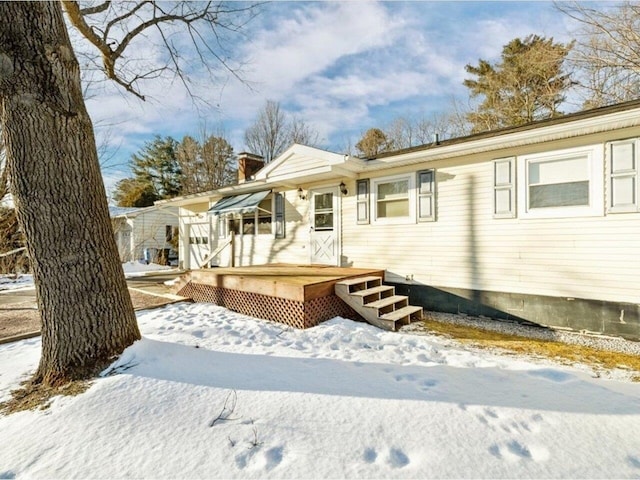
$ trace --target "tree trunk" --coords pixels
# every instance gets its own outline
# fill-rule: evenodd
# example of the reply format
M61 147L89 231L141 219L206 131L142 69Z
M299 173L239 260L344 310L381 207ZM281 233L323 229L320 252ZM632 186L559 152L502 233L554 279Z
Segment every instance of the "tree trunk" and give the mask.
M92 125L82 95L78 63L71 46L59 2L0 2L0 18L4 19L0 28L0 120L2 124L11 190L32 263L39 309L42 317L42 356L34 380L52 385L90 374L107 360L120 353L140 336L110 223L105 190L100 171Z

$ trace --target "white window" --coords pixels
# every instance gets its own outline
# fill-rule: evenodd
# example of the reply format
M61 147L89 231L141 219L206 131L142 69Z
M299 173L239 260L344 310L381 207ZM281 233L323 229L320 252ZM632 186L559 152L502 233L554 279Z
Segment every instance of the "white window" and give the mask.
M436 193L435 188L435 170L425 170L417 173L417 186L418 208L418 221L424 222L427 221L436 221L436 216L435 209L436 205L435 198Z
M634 139L609 143L607 151L609 158L609 212L613 213L624 212L634 212L638 211L638 177L637 154L638 141Z
M285 238L285 199L284 194L280 193L274 193L274 198L275 206L274 211L275 233L275 238Z
M243 214L230 214L228 220L228 232L233 232L238 235L272 234L272 199L271 196L262 200L254 212Z
M384 223L407 223L415 221L414 188L414 174L382 178L373 180L372 197L372 202L375 222Z
M369 179L362 179L357 181L357 190L356 194L357 198L357 224L368 224L370 220L369 217Z
M519 168L524 177L519 193L518 210L522 218L540 218L586 216L601 216L604 212L603 179L603 154L601 145L524 156L519 158Z
M500 159L493 161L493 218L513 218L516 216L515 199L515 157Z

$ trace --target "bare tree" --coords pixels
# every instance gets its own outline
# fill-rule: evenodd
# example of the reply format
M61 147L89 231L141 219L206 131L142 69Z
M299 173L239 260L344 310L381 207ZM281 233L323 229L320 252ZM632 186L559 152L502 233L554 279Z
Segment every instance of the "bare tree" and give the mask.
M272 100L267 100L264 106L259 112L255 121L245 132L245 142L248 149L253 153L261 155L267 163L274 159L293 143L298 143L311 146L316 146L319 137L318 133L298 117L288 118L286 114L281 108L279 103Z
M287 124L284 112L281 110L279 102L267 100L264 106L260 111L255 122L245 132L245 143L251 152L261 155L267 163L277 157L289 144L290 137L287 128Z
M185 136L176 149L177 159L181 169L181 190L183 194L197 193L218 188L233 183L237 176L235 165L233 148L223 134L210 134L204 126L200 134L201 140L199 141L190 136Z
M578 22L580 27L576 34L577 44L570 59L581 74L580 85L584 101L584 107L591 108L634 99L640 97L640 5L636 2L626 1L621 4L592 6L585 2L556 3L556 8Z
M238 27L231 20L240 6L218 3L158 4L149 1L113 3L109 1L83 9L76 1L57 2L0 2L0 18L6 19L0 31L0 119L6 151L8 176L20 226L24 232L32 265L42 323L42 358L32 382L53 386L71 378L87 376L140 337L111 226L91 121L85 107L80 80L79 66L63 18L63 6L71 22L100 53L105 75L129 92L141 98L141 82L169 69L186 81L178 50L168 34L179 25L186 29L199 56L213 69L212 59L227 67L229 62L215 50L216 33L221 29ZM152 31L161 38L168 52L168 64L146 71L128 70L126 49ZM103 19L98 23L92 23L94 15Z

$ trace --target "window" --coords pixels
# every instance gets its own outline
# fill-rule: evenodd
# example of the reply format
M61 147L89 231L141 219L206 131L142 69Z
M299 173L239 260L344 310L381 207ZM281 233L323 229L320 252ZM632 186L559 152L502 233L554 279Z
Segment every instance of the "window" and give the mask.
M272 234L272 198L266 198L260 202L257 211L257 216L258 234Z
M415 220L415 207L414 203L415 199L413 191L414 187L414 180L415 175L403 175L401 176L389 177L373 180L373 194L372 203L374 210L374 221L381 223L407 223Z
M357 180L357 224L369 224L369 179Z
M417 185L418 207L418 221L435 221L435 170L425 170L417 173Z
M603 164L602 147L591 146L548 153L526 156L519 158L519 165L525 177L523 187L520 191L519 212L525 218L565 217L580 216L595 216L603 214Z
M275 220L275 238L285 238L285 220L284 216L285 212L285 199L283 193L274 193L275 203L274 214Z
M272 234L272 200L270 196L260 202L254 212L243 214L229 214L227 222L228 232L232 232L238 235Z
M500 159L493 162L493 184L494 188L493 197L493 218L513 218L516 216L515 203L515 158Z
M608 153L610 157L609 198L609 211L613 213L622 212L634 212L638 210L638 190L637 179L638 175L637 158L637 140L632 139L611 143L608 147Z
M314 206L313 215L313 226L315 231L330 231L334 228L333 205L333 193L317 193L313 195Z
M206 237L190 237L189 239L189 243L193 245L203 245L208 244L208 238Z

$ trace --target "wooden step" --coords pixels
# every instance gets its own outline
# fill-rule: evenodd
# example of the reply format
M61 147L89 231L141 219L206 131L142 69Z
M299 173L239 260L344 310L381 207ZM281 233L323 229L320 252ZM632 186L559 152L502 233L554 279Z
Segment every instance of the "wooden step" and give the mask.
M397 295L393 295L364 305L366 307L373 308L382 309L386 307L392 306L398 303L407 303L409 299L405 296ZM402 305L398 308L405 306L406 305Z
M367 277L359 277L346 279L336 283L335 288L340 291L346 293L351 293L367 289L378 286L382 285L382 277L369 276Z
M380 316L381 319L393 321L398 321L403 319L403 317L409 317L409 320L422 320L422 307L409 305L388 313L386 313ZM419 318L412 319L411 316L416 314L416 313L420 312Z
M395 288L390 286L381 285L375 287L357 291L348 294L353 298L358 299L360 305L364 305L368 303L392 296L395 294Z

